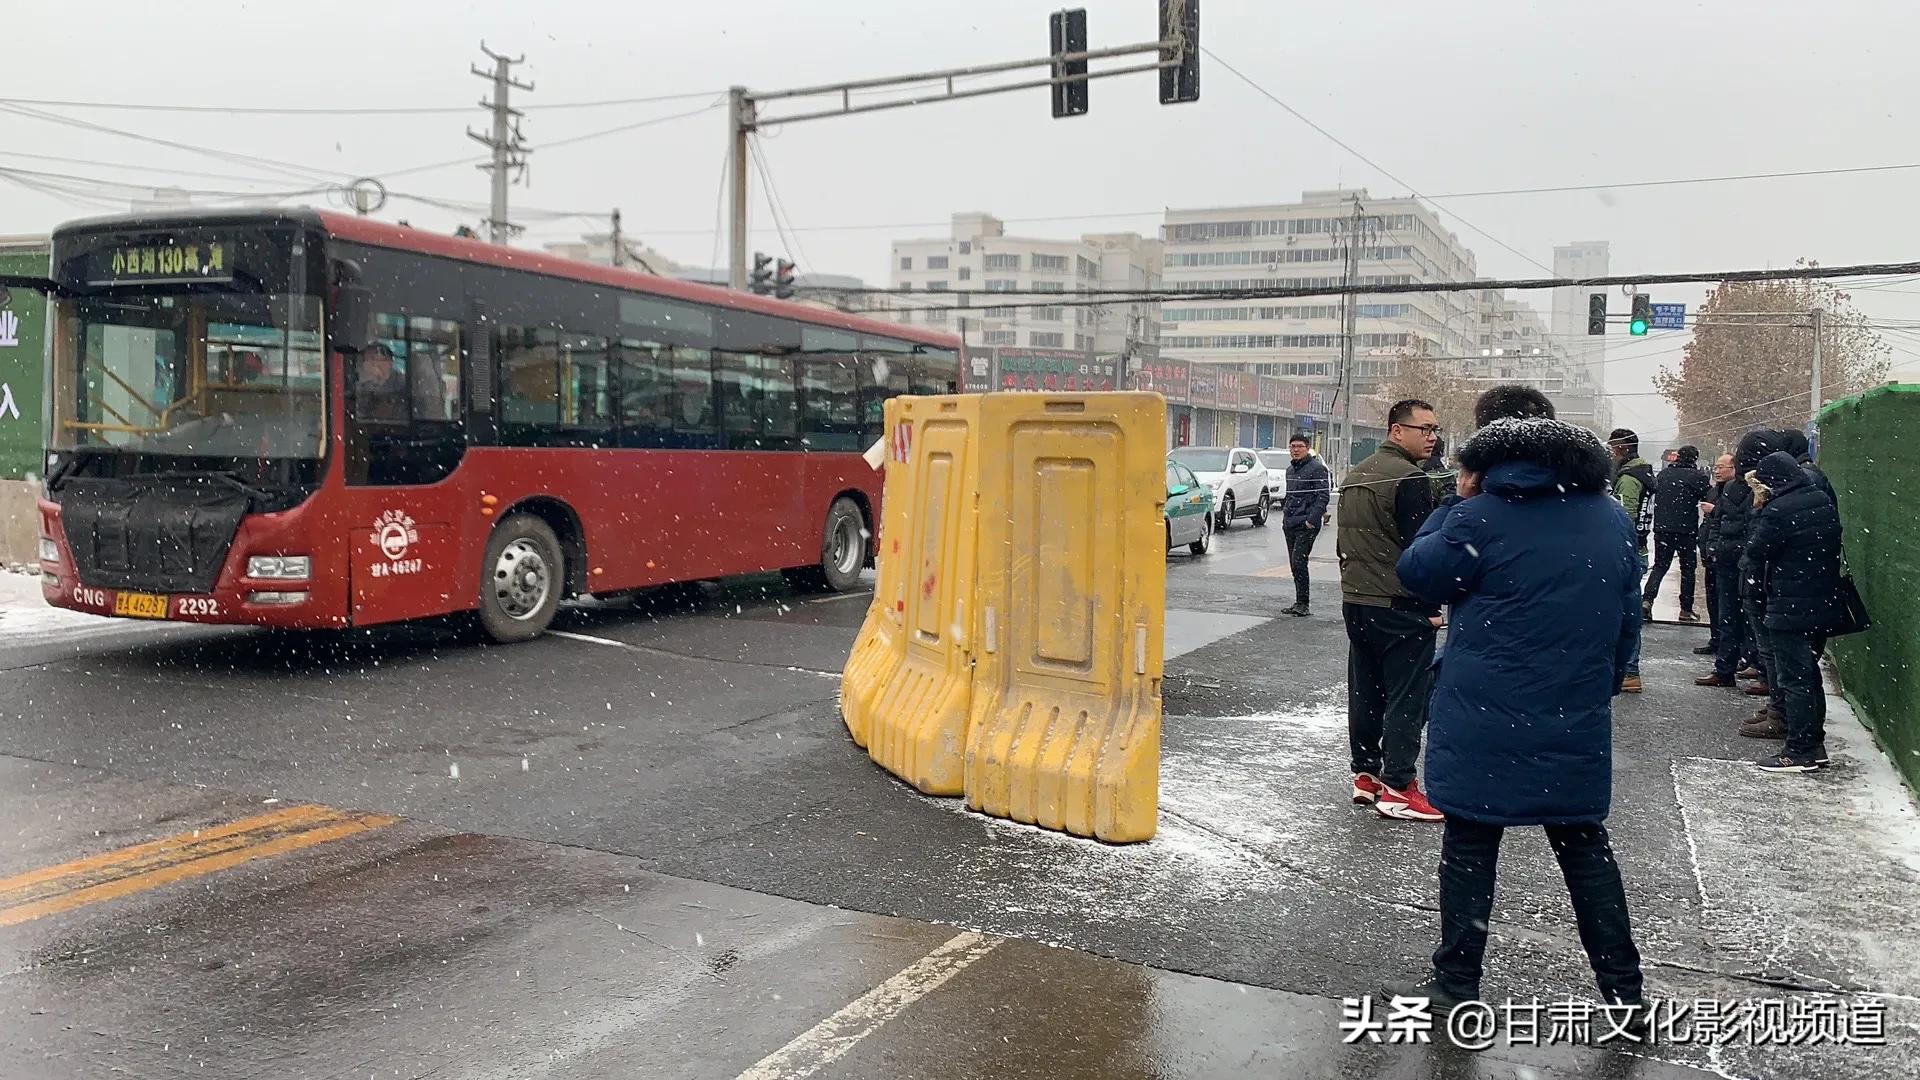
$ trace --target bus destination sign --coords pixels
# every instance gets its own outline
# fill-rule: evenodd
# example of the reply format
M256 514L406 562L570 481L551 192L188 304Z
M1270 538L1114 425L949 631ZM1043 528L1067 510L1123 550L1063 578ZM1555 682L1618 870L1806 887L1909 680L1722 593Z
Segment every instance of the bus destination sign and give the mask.
M230 280L227 244L215 241L204 243L173 243L157 245L122 246L96 252L88 284L99 285L167 282L184 280L205 281Z

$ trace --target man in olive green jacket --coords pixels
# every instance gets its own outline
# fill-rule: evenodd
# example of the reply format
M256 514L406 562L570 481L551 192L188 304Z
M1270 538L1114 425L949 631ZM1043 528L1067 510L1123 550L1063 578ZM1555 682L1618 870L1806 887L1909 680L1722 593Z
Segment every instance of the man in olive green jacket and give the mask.
M1434 488L1422 466L1432 453L1440 431L1432 405L1416 399L1395 403L1388 414L1388 437L1378 450L1348 473L1339 492L1337 547L1341 569L1344 619L1349 639L1348 717L1355 804L1371 804L1381 816L1403 820L1442 821L1417 785L1416 772L1434 655L1438 611L1405 590L1397 576L1397 561L1435 507Z

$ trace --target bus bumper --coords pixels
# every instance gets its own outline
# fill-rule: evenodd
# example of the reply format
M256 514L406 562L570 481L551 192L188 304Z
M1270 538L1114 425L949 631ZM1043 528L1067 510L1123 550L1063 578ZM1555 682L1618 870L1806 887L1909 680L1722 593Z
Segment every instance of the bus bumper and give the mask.
M326 536L324 531L302 526L303 506L278 514L248 515L240 524L213 589L203 594L164 594L91 586L80 581L61 521L61 507L43 498L40 502L40 566L44 599L52 606L110 617L170 622L317 630L346 628L350 622L345 538ZM305 555L310 560L307 578L249 577L248 567L254 557Z

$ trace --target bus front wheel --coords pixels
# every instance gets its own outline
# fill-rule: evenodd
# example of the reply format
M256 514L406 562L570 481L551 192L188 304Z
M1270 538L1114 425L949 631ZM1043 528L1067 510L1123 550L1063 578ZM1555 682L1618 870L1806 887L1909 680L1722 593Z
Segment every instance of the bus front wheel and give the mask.
M535 516L522 514L507 518L491 533L484 559L479 599L479 617L484 630L497 642L505 643L529 640L543 634L557 611L567 578L564 556L552 528Z
M848 592L859 585L861 570L865 566L870 534L864 514L852 499L842 497L835 500L829 508L823 531L821 559L819 564L785 571L785 577L797 588L810 591Z

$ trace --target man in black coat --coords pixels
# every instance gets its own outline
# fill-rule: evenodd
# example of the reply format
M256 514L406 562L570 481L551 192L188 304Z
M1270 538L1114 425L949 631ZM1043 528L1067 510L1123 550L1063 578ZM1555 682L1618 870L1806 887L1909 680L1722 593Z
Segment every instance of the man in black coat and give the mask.
M1700 521L1699 504L1711 487L1707 474L1698 467L1698 448L1686 445L1678 450L1674 462L1661 470L1656 479L1653 528L1654 560L1643 591L1643 614L1649 617L1663 579L1677 555L1681 566L1681 622L1698 622L1694 607L1696 572L1696 544Z
M1717 543L1717 517L1710 509L1717 503L1726 483L1733 476L1734 458L1730 452L1716 458L1711 476L1712 486L1703 500L1698 533L1698 543L1703 573L1702 588L1707 601L1710 636L1708 644L1694 649L1697 655L1713 656L1717 654L1721 629L1715 568L1715 551Z
M1790 452L1774 452L1759 462L1755 476L1765 488L1746 543L1747 565L1761 572L1765 600L1764 629L1771 647L1770 679L1782 692L1787 732L1784 751L1757 762L1761 769L1772 772L1810 772L1826 767L1828 757L1824 741L1825 696L1818 664L1826 635L1836 621L1835 601L1840 579L1841 524L1833 500L1823 493Z
M1290 460L1286 470L1282 512L1284 533L1296 591L1296 603L1282 611L1286 614L1301 617L1309 616L1309 557L1325 519L1331 493L1331 473L1323 460L1312 452L1307 435L1295 433L1289 441Z
M1713 565L1720 632L1714 672L1696 680L1696 685L1714 687L1736 687L1742 650L1754 628L1749 625L1748 611L1744 604L1740 564L1753 511L1753 492L1745 478L1767 454L1776 449L1773 432L1750 432L1742 438L1734 453L1734 475L1725 483L1712 512L1716 520L1714 528L1715 541Z

